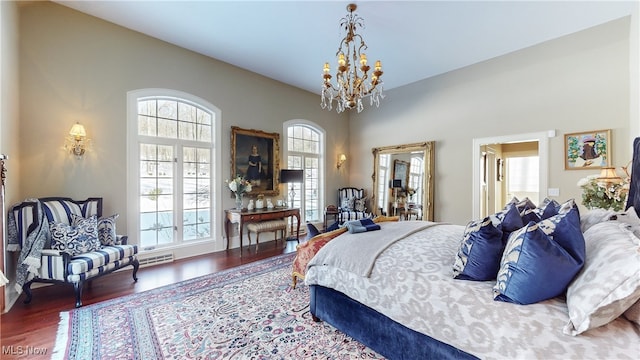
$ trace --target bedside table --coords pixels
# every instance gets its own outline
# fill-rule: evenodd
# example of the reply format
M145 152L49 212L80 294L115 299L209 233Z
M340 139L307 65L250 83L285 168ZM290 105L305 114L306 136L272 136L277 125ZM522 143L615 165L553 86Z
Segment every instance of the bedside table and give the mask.
M339 216L339 212L336 206L334 205L330 205L326 207L324 214L324 226L323 230L326 231L327 227L328 219L330 217L332 217L334 221L338 221Z

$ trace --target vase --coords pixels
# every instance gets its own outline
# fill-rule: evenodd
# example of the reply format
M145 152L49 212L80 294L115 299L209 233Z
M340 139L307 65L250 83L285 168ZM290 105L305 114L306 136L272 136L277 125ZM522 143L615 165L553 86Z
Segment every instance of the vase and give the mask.
M236 205L236 209L241 210L242 210L243 204L243 194L241 193L235 193L235 197L236 201L235 200Z

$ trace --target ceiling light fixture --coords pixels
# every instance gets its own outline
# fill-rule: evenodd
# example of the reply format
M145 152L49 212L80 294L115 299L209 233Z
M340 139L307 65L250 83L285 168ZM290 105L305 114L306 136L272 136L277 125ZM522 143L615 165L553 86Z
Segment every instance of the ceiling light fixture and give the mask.
M368 48L361 35L356 32L357 27L364 27L362 18L355 14L357 4L349 4L347 7L348 15L340 20L340 27L346 31L346 36L342 40L336 54L338 61L338 69L336 74L337 86L332 85L329 63L324 63L323 74L323 81L321 105L323 109L327 108L331 111L333 101L336 100L336 109L339 114L346 109L357 109L358 113L363 110L362 98L370 97L371 105L379 106L380 100L384 98L382 91L382 83L380 78L383 73L380 60L376 61L370 82L367 81L370 68L367 64L367 55L362 52Z

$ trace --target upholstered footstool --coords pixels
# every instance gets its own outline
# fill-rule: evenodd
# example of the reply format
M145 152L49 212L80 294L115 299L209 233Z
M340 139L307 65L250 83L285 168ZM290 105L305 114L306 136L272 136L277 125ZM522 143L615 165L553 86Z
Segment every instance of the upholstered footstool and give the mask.
M249 242L249 246L251 243L251 232L256 233L256 249L258 248L259 242L259 235L261 232L274 231L274 240L278 240L277 233L279 229L281 232L281 238L285 239L285 233L287 226L287 221L283 219L279 219L277 220L271 220L260 222L253 223L249 223L247 226Z

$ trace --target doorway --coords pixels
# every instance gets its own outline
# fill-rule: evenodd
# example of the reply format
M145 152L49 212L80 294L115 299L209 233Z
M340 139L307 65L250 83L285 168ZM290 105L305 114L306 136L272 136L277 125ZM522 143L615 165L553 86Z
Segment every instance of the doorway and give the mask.
M529 193L536 193L535 189L530 188L537 185L537 194L541 197L547 194L548 174L548 137L555 136L554 131L546 132L520 134L486 138L473 139L473 171L472 208L473 218L477 219L493 213L500 209L511 197ZM510 165L505 161L505 157L510 157L514 159L527 158L524 162L530 165L534 148L537 148L537 184L524 180L523 176L514 177L518 171L536 171L536 166L525 166L521 160L517 160ZM508 178L511 167L511 179ZM525 179L531 179L530 173Z

